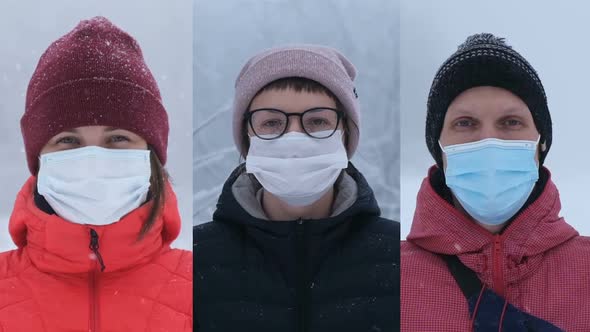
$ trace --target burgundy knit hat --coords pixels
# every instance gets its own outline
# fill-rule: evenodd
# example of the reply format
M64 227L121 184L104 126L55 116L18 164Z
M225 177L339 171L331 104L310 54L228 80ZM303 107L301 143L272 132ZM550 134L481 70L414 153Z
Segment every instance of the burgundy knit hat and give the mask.
M295 45L268 49L252 57L243 67L235 83L235 93L233 115L233 126L234 142L242 155L246 155L248 151L243 151L244 147L242 133L244 120L243 115L247 111L252 99L264 87L270 83L279 79L291 77L297 77L309 79L317 82L332 92L343 106L348 117L360 127L360 116L358 98L353 81L356 76L356 70L353 64L342 54L333 48L315 45ZM353 155L358 145L359 137L358 131L350 131L347 150L349 158Z
M23 135L28 165L32 174L37 174L40 151L50 138L63 131L82 126L96 125L109 126L128 130L142 137L155 151L161 162L165 164L169 128L167 115L156 82L144 61L141 49L135 39L103 17L97 17L82 21L70 32L51 44L41 57L29 84L27 92L25 112L21 120L21 130Z

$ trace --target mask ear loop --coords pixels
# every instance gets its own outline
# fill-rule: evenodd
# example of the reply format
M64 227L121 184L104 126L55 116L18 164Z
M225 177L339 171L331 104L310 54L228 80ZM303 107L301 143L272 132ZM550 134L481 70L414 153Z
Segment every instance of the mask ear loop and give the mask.
M441 157L443 161L445 158L446 152L439 139L438 142L437 140L439 146L441 150ZM441 167L443 172L443 175L446 171L444 167ZM440 165L442 166L444 165Z
M445 152L445 149L442 145L439 139L438 141L437 141L440 148L443 153Z

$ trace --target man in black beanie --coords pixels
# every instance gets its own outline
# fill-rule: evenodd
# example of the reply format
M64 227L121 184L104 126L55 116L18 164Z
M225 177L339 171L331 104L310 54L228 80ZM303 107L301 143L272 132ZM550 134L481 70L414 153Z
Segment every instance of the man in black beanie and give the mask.
M558 215L561 208L558 192L549 172L543 165L552 142L552 129L545 91L537 73L527 61L501 38L486 33L470 36L443 64L435 75L427 102L426 143L436 163L430 170L418 193L415 215L410 233L402 246L402 331L590 331L590 289L587 268L590 264L590 239L581 236Z
M540 164L544 161L552 141L552 123L543 86L534 68L517 52L505 43L504 39L488 33L471 35L464 43L459 46L457 51L446 60L438 71L433 81L427 103L426 142L428 148L438 165L442 167L442 159L441 152L438 142L440 136L445 115L450 104L462 92L471 88L481 86L491 86L505 89L511 92L522 100L528 107L537 128L541 136L541 143L546 147L540 155Z

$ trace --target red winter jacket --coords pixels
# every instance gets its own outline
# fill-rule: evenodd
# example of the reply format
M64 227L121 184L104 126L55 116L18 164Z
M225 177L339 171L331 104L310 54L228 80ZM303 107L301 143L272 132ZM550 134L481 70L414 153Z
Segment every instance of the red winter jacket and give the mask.
M521 310L545 320L566 331L590 332L590 238L581 236L558 215L561 208L558 191L550 177L543 191L535 201L523 210L501 234L494 235L471 221L435 192L428 177L424 180L418 194L415 214L410 233L401 246L401 331L452 332L470 331L470 319L466 300L439 254L456 255L467 267L476 272L483 283ZM432 167L429 177L437 169Z
M169 245L179 234L180 222L175 195L169 185L166 194L167 201L160 217L146 236L141 241L137 240L141 225L149 212L150 202L135 210L116 223L105 226L88 226L68 222L55 215L50 215L40 210L34 203L34 189L37 178L31 177L18 194L9 225L10 233L18 249L0 254L0 332L61 332L168 331L173 332L192 331L192 253L184 250L171 249ZM99 252L105 266L102 272L97 257L90 248L92 227L98 236Z

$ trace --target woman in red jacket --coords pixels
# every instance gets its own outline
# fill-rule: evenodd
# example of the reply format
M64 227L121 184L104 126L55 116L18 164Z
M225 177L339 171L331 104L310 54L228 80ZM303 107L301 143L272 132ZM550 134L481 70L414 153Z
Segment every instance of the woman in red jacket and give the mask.
M536 72L524 58L501 39L489 34L478 34L468 38L440 68L433 82L428 101L426 132L427 145L437 164L431 168L418 193L416 209L410 233L401 248L402 283L401 296L401 331L590 331L590 239L581 236L558 215L561 207L558 192L548 169L542 166L551 145L552 127L544 89Z
M178 236L181 224L175 195L169 183L165 169L168 129L168 122L157 85L145 63L139 46L133 38L100 16L81 23L73 30L52 44L42 56L28 87L25 112L21 124L28 164L32 175L19 193L9 223L9 231L18 249L0 254L0 332L33 331L38 332L81 331L192 331L192 256L190 252L170 248L170 243Z

